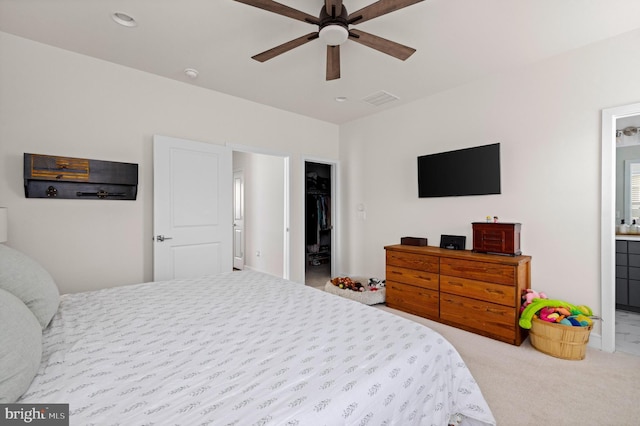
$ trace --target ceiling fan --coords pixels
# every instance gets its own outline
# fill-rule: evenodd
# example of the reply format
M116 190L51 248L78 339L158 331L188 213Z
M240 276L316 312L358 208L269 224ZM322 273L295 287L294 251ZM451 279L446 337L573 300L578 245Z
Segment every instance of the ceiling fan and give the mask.
M310 33L253 56L252 58L260 62L266 61L315 39L319 38L327 44L326 81L340 79L340 44L349 39L404 61L414 53L415 49L403 45L366 32L350 28L350 27L417 3L424 0L380 0L355 12L348 14L342 0L325 0L318 17L316 17L272 0L234 0L239 2L318 26L318 31Z

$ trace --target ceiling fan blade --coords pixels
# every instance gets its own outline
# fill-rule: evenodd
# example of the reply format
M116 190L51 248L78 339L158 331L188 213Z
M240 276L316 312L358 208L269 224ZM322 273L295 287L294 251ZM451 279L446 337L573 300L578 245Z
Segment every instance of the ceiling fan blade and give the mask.
M425 0L380 0L348 15L348 20L349 24L358 24L395 11Z
M391 41L375 35L358 30L349 30L349 39L366 46L404 61L412 55L416 50L407 46Z
M325 0L325 5L326 13L330 16L340 16L342 12L342 0ZM334 10L335 7L335 12Z
M326 75L326 81L334 80L340 78L340 45L333 46L327 45L327 52Z
M235 1L259 8L271 12L305 22L317 25L319 25L319 21L317 17L310 15L306 13L282 4L271 0L235 0Z
M300 37L253 56L252 55L252 59L260 62L264 62L286 52L302 45L317 38L318 38L318 32L313 32Z

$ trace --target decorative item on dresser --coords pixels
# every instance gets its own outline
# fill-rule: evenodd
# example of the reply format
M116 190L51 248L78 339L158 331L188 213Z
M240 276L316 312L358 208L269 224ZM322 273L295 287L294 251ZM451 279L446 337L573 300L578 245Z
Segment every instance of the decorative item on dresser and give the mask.
M420 246L427 246L428 242L428 238L416 237L402 237L401 240L401 244L405 245Z
M496 222L490 223L472 222L473 234L473 251L481 253L501 254L506 255L516 256L521 254L520 243L520 235L521 223L502 223Z
M530 287L530 256L500 256L476 253L466 250L448 250L430 246L420 247L401 245L386 246L386 302L387 306L518 346L527 338L527 332L518 325L522 292Z

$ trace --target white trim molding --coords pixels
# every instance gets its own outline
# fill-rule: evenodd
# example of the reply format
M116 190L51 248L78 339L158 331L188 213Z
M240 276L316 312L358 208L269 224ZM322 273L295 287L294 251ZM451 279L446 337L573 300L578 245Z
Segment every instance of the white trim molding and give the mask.
M605 109L602 110L602 138L601 199L601 310L602 321L600 349L607 352L615 352L615 210L616 178L616 120L622 118L636 115L640 115L640 102L629 105ZM593 341L590 346L596 346Z

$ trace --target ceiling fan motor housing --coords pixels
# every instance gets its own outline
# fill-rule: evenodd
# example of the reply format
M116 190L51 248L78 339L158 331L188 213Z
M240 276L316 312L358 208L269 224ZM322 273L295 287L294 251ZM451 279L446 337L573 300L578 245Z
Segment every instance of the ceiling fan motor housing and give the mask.
M345 6L343 4L341 13L339 16L333 15L328 14L325 7L323 6L320 12L319 20L320 18L319 28L320 30L325 27L329 25L338 25L348 30L348 14Z

